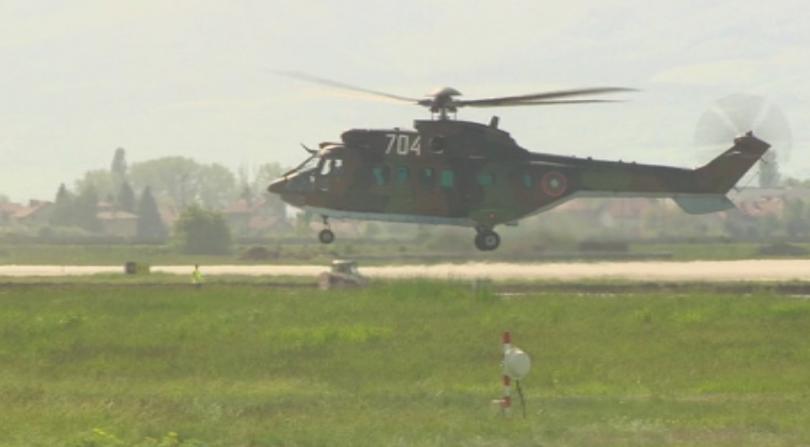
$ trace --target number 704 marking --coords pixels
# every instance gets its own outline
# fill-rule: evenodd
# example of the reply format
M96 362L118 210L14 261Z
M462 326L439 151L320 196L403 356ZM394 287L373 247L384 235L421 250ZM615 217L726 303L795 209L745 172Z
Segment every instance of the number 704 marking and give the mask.
M396 153L397 155L404 156L412 153L418 156L421 155L421 136L417 135L390 133L385 135L388 140L385 154L389 154Z

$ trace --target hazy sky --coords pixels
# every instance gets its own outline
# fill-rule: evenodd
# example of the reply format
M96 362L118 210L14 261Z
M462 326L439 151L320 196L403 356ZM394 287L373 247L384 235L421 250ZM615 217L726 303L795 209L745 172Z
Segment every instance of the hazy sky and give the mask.
M277 161L291 165L304 156L297 144L339 139L341 131L354 127L409 127L414 119L428 116L418 107L360 98L271 74L274 69L297 70L407 96L420 96L437 86L452 85L470 98L535 92L550 88L613 85L637 87L644 91L623 96L633 101L622 104L474 110L462 110L458 118L487 121L494 112L522 146L532 150L692 166L701 161L692 141L697 120L716 98L742 92L766 96L786 114L793 128L793 149L785 170L797 177L810 178L810 5L802 1L511 1L342 1L326 2L292 1L26 1L0 0L0 192L19 200L31 197L52 198L60 182L71 182L88 169L108 167L116 146L126 148L130 162L177 154L208 162L217 161L233 168Z

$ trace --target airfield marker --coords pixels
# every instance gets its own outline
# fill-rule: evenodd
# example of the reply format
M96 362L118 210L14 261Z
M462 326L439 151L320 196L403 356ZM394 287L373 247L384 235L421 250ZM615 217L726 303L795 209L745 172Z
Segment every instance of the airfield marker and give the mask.
M520 384L520 380L527 375L530 369L530 358L524 351L512 345L511 332L505 331L502 335L503 354L504 356L502 364L503 368L502 380L503 388L502 398L498 401L502 410L502 414L510 414L512 401L511 396L511 384L514 379L521 402L523 416L526 417L526 412L525 401Z
M504 371L502 375L502 386L503 384L502 397L500 400L500 406L503 414L509 414L511 410L511 379L506 372L505 364L506 354L511 347L511 333L508 331L504 331L502 335L502 341L504 357Z
M504 373L502 377L503 387L503 391L502 398L500 402L501 407L504 414L509 414L511 410L511 380L509 376Z

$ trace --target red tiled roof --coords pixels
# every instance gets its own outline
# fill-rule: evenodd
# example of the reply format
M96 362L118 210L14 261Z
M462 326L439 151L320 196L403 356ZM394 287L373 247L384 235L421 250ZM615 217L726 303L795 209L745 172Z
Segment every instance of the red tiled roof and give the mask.
M16 211L11 215L16 219L23 219L27 218L52 205L52 202L40 201L32 201L33 206L22 206Z
M97 218L101 220L133 220L139 218L135 214L123 211L102 211L97 213Z

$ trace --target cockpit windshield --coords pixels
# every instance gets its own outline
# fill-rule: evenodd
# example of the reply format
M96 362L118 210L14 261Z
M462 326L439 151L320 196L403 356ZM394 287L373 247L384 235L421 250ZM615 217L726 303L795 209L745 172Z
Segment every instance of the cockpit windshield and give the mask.
M310 158L296 170L300 172L308 171L318 167L320 162L323 160L320 157L314 156Z

